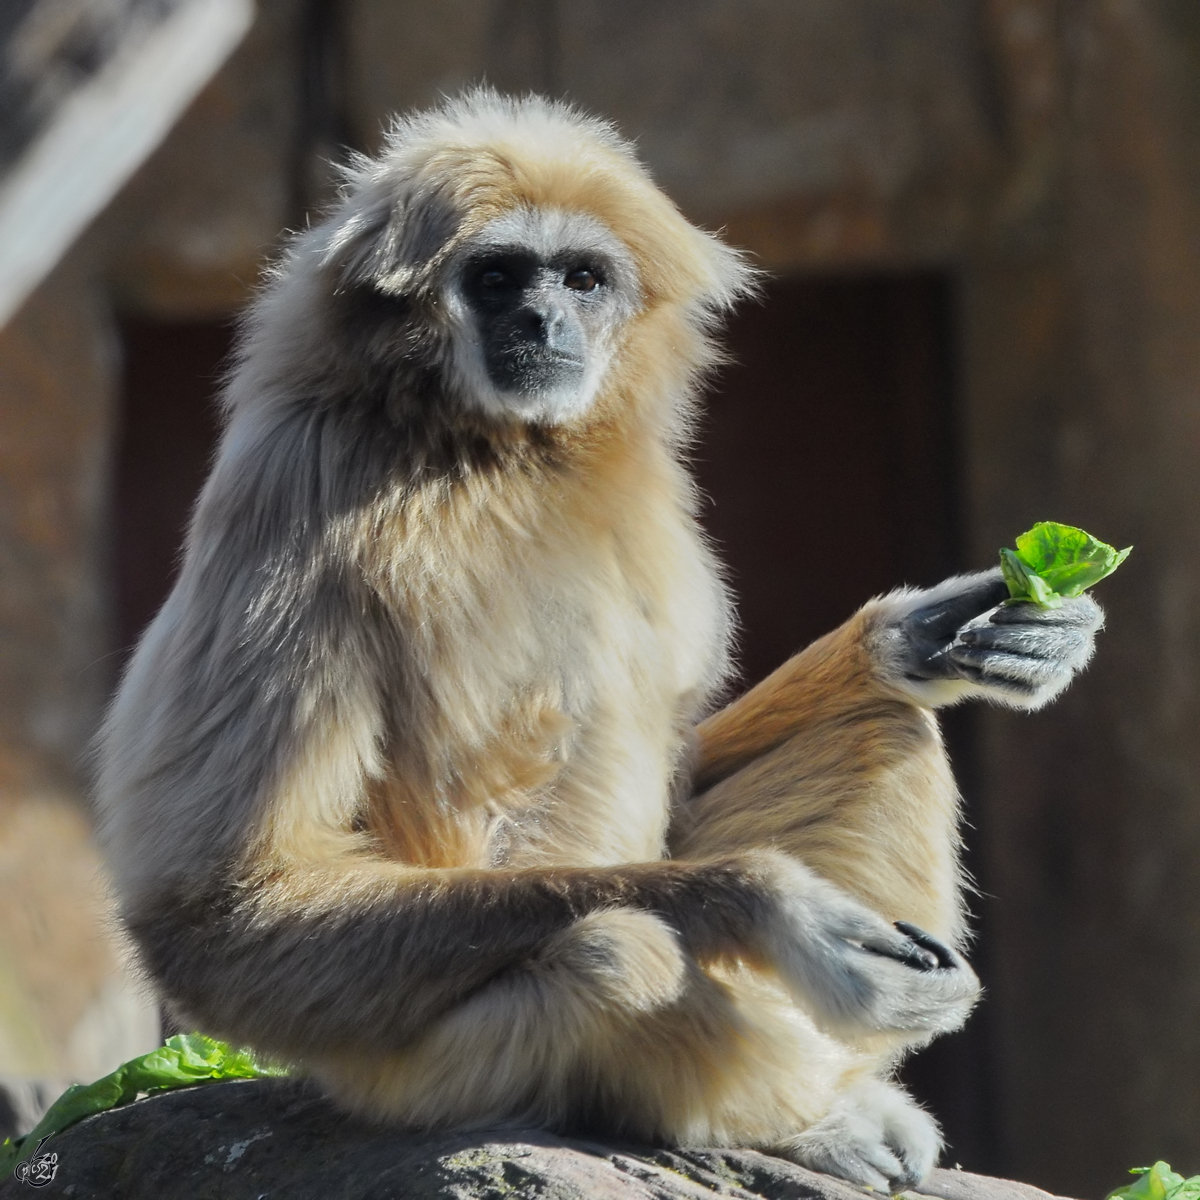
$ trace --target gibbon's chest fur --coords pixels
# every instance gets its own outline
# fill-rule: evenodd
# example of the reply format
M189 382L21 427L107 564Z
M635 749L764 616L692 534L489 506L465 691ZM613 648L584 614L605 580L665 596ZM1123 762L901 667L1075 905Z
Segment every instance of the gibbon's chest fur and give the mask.
M414 492L399 504L369 553L367 568L404 645L406 683L389 713L384 774L370 785L368 826L386 855L424 866L594 864L645 861L662 856L669 792L688 730L724 667L727 605L714 565L691 513L691 483L668 450L651 439L614 437L549 468L508 467L499 477L471 476L449 489Z

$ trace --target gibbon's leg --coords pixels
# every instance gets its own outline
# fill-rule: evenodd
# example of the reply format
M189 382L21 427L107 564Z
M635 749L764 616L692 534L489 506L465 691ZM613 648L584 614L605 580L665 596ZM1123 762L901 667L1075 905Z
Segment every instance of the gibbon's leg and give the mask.
M843 626L808 647L740 699L700 724L695 796L681 805L671 841L671 852L682 860L770 845L789 854L892 921L910 921L948 944L962 946L965 930L958 859L957 794L933 713L896 689L881 672L877 645L880 616L870 605ZM903 1048L928 1041L930 1035L865 1036L849 1031L842 1036L871 1058L872 1074L844 1088L821 1120L772 1145L772 1153L892 1193L914 1185L935 1166L942 1142L936 1123L898 1087L878 1076L889 1073Z
M957 794L934 715L898 692L878 676L871 644L872 614L864 609L843 626L809 646L745 695L700 724L696 794L682 805L670 852L679 859L703 858L758 846L772 846L793 855L891 920L907 920L956 945L963 933L957 848Z
M1102 614L1084 597L1050 613L1027 604L998 607L1007 591L997 572L947 582L926 593L900 593L869 604L845 625L808 647L751 691L699 725L694 795L680 804L671 832L671 853L685 860L767 846L786 852L916 936L910 922L959 947L965 934L958 856L957 793L932 708L973 694L1028 709L1048 702L1088 660ZM935 1165L942 1141L936 1125L901 1089L877 1075L892 1067L897 1049L926 1038L851 1035L849 1039L871 1057L876 1071L847 1084L821 1119L771 1147L774 1153L877 1189L895 1192L918 1182ZM940 956L937 940L926 944Z
M758 1147L891 1194L914 1185L933 1168L941 1142L935 1123L898 1089L874 1077L875 1059L817 1030L783 991L760 974L732 967L703 970L681 950L677 935L663 920L644 911L616 908L588 914L566 929L530 960L496 979L444 1016L412 1044L395 1053L310 1055L305 1063L346 1104L420 1128L486 1126L504 1121L683 1144Z
M900 592L869 603L840 628L818 640L749 692L699 725L694 797L681 803L672 828L671 851L677 858L701 858L763 845L785 850L892 921L909 921L953 945L962 945L964 926L960 873L957 792L932 708L975 695L1014 707L1037 708L1054 698L1091 656L1093 635L1103 622L1099 608L1085 595L1056 610L1041 610L1030 604L1002 605L1008 593L998 570L948 580L927 592Z
M817 1031L780 990L745 971L706 973L681 949L677 935L662 919L645 912L619 907L589 914L552 939L535 957L499 977L444 1016L411 1045L393 1054L320 1056L308 1062L326 1085L346 1102L417 1127L470 1127L512 1121L686 1144L771 1146L820 1123L837 1105L838 1097L866 1082L871 1063L863 1055Z
M761 705L776 711L795 700L795 731L687 801L671 854L681 859L703 858L758 846L770 846L791 854L892 921L907 920L956 946L964 934L958 862L957 793L934 715L900 697L884 695L867 669L858 619L808 648L732 706L701 725L702 747L731 730Z

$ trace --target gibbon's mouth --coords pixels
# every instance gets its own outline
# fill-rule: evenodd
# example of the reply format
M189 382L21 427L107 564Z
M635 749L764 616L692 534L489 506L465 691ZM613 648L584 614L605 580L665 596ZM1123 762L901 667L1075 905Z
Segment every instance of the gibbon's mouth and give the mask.
M521 345L508 351L506 356L516 363L544 365L560 365L582 367L586 361L583 356L544 345Z
M520 394L536 394L547 390L579 386L586 372L586 361L583 357L544 347L534 348L523 348L519 354L497 355L487 363L487 372L494 386L504 392Z

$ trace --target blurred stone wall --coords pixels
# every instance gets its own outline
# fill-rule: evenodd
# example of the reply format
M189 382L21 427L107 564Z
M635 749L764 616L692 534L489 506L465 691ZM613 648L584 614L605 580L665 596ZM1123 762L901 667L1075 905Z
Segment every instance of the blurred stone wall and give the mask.
M87 751L116 672L109 530L110 474L122 369L117 317L125 311L170 319L227 316L244 302L287 217L287 163L293 132L295 5L272 4L229 64L186 114L165 144L6 328L0 331L0 1082L28 1125L29 1081L48 1099L64 1083L95 1078L159 1042L158 1005L127 969L90 832L86 802ZM0 1100L0 1128L13 1118Z
M979 836L992 903L991 1015L997 1032L1003 1147L1013 1170L1051 1187L1098 1195L1125 1169L1162 1156L1189 1173L1200 1170L1200 364L1200 8L1172 1L1046 4L1042 21L1029 20L1025 4L996 5L996 39L1010 169L1007 197L964 275L971 544L980 558L1031 520L1053 514L1136 546L1128 568L1103 588L1109 623L1089 675L1057 706L1032 718L993 713L986 722Z
M1102 1194L1130 1167L1163 1155L1184 1171L1200 1171L1200 656L1195 619L1200 592L1200 340L1200 9L1187 0L346 0L325 12L342 36L321 95L360 147L375 147L386 116L485 77L499 88L563 93L618 122L689 215L726 233L776 273L936 267L952 273L960 296L958 381L966 562L983 565L1033 519L1067 519L1137 549L1102 593L1111 617L1095 666L1058 706L1038 716L982 714L973 810L985 922L994 1161L979 1164L1074 1195ZM57 877L31 880L19 813L46 811L45 847L80 784L79 759L108 683L105 475L118 375L112 313L190 317L231 313L244 299L280 228L316 197L301 116L316 119L299 70L316 0L263 0L257 29L163 146L0 340L0 787L0 912L43 895L46 912L74 892ZM96 997L104 974L71 939L31 938L61 964L54 985ZM54 1039L87 1007L79 998L54 1010Z
M155 1041L158 1014L131 989L104 918L103 885L79 797L79 762L107 688L107 588L103 558L107 459L116 350L103 306L79 260L64 263L0 337L0 767L0 1083L69 1081L101 1074Z

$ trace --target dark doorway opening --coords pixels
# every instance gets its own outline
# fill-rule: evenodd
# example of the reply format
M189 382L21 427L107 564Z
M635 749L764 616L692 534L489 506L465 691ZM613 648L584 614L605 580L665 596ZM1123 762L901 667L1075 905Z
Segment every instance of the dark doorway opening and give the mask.
M117 435L114 477L114 568L118 648L124 657L165 599L174 580L181 546L193 504L207 474L218 433L217 395L221 371L232 347L233 329L229 323L205 322L173 323L129 320L122 324L124 360L123 393Z
M696 467L707 502L704 521L721 550L737 592L742 628L740 663L745 682L754 683L791 654L845 619L868 598L903 584L929 586L959 568L952 391L949 283L938 274L777 281L768 286L763 304L744 307L730 325L728 343L734 362L721 371L706 410Z
M961 569L953 366L955 341L953 283L942 273L922 272L786 279L768 284L762 304L746 306L732 320L726 341L734 361L719 372L693 456L705 500L703 521L718 545L737 596L741 631L738 657L742 686L757 682L797 650L845 620L868 598L901 585L928 586ZM904 1080L942 1123L950 1160L984 1172L995 1162L984 1010L977 1012L963 1032L940 1040L904 1065ZM943 720L957 775L969 802L972 789L972 713L964 709L949 711Z

